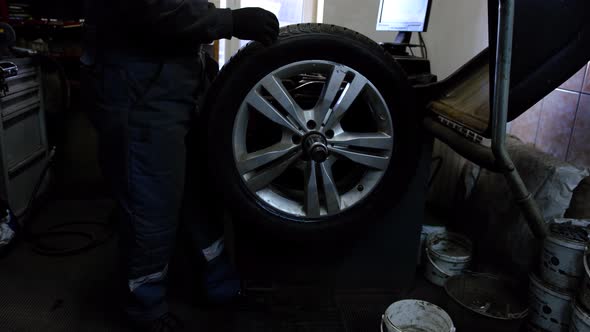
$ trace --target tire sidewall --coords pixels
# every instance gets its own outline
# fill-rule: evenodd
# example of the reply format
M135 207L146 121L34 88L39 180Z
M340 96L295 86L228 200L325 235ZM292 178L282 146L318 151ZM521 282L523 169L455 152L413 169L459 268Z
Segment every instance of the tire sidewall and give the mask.
M209 117L207 133L209 168L213 183L234 213L243 221L257 223L272 231L301 232L313 232L338 229L343 230L355 224L363 224L385 212L399 201L415 172L419 149L418 118L415 112L415 97L402 69L377 45L342 34L313 33L293 36L281 39L269 48L255 43L248 45L239 59L235 59L228 73L216 82L209 99ZM334 217L325 218L318 222L309 222L286 215L264 204L247 189L236 169L233 151L233 131L236 115L246 96L259 81L272 72L289 64L307 60L329 61L348 66L365 76L378 90L388 105L394 128L394 149L390 165L379 184L370 195L357 205Z

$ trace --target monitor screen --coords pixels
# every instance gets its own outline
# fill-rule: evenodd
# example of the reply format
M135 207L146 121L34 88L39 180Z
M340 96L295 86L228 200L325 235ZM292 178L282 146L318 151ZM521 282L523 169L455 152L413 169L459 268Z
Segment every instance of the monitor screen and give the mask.
M431 0L381 0L379 11L377 26L377 31L400 31L421 32L426 31Z

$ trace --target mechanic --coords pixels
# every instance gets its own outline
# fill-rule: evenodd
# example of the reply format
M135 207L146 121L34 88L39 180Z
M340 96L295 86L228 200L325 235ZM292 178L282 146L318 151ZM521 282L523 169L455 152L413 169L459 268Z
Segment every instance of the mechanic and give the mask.
M99 158L104 175L109 180L120 211L121 239L121 263L125 288L124 312L135 331L176 331L182 329L182 322L170 312L165 299L166 291L165 283L169 260L173 251L185 188L187 153L186 137L197 113L200 98L205 88L205 72L200 54L200 45L224 38L237 38L271 44L278 38L279 24L275 15L260 8L218 9L204 0L85 0L87 33L82 64L83 100L89 103L90 117L99 134ZM188 227L208 264L205 283L210 300L221 303L230 300L239 293L239 280L224 250L221 223L217 218L205 218L197 223L193 219Z

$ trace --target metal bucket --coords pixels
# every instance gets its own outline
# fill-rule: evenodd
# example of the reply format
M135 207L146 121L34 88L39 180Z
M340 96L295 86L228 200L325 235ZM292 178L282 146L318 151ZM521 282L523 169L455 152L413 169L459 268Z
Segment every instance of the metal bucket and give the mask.
M530 322L534 325L545 330L557 332L565 332L569 331L572 312L572 308L571 304L573 297L571 293L546 283L532 273L530 276Z
M448 306L449 313L455 318L455 322L459 331L498 332L520 332L528 313L528 304L526 300L526 289L516 281L489 274L475 273L465 273L464 275L451 277L445 284L445 290L451 300Z
M447 279L453 276L460 275L467 269L472 259L472 244L469 239L459 234L448 232L429 234L426 245L426 258L425 275L426 279L439 286L443 287Z
M573 309L573 313L571 323L571 327L569 332L586 332L590 331L590 315L585 309L581 307L581 304L575 303Z
M381 332L454 332L456 331L451 318L444 310L433 304L424 301L414 300L404 300L392 304L386 311L382 318ZM386 330L382 329L385 325Z
M590 255L590 249L586 247L586 251L584 256L583 261L585 276L583 282L580 299L582 305L585 309L590 310L590 261L589 263Z
M554 223L550 224L550 235L544 240L543 252L541 259L541 278L546 282L559 288L570 290L578 290L581 283L584 277L584 269L583 260L584 252L588 238L588 233L584 227L570 222L565 223Z

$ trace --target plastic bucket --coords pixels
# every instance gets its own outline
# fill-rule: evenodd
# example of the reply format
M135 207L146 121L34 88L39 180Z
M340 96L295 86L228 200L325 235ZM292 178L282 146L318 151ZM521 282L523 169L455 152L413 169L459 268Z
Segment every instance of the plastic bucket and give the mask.
M584 256L583 261L585 276L583 282L580 298L581 304L588 310L590 310L590 262L588 261L590 258L590 249L587 248Z
M467 269L472 259L472 244L470 240L461 235L449 232L429 234L426 245L426 253L425 278L434 284L443 287L447 279L453 276L460 275Z
M573 298L573 294L546 283L532 273L530 276L530 322L534 325L545 330L559 332L565 332L569 331L570 324L572 313L572 308L571 303Z
M445 285L446 292L450 299L447 308L450 314L454 317L456 326L459 331L498 332L520 332L528 313L528 303L526 299L526 288L514 280L490 274L474 273L464 273L466 274L449 278Z
M531 323L530 322L527 326L527 331L530 332L547 332L547 331L535 326Z
M590 331L590 314L582 308L580 304L575 303L573 309L573 314L572 316L570 332L586 332Z
M433 304L424 301L414 300L404 300L392 304L386 311L382 318L381 332L455 332L456 330L450 317L444 310Z
M424 262L423 258L425 257L425 248L427 239L430 234L437 233L445 232L446 228L443 226L439 226L423 225L422 228L420 239L420 244L418 254L418 258L417 262L418 266L422 266Z
M583 258L588 236L587 232L582 226L571 223L551 223L549 236L545 239L541 259L541 278L546 282L559 288L570 290L578 290L584 278L584 271Z

